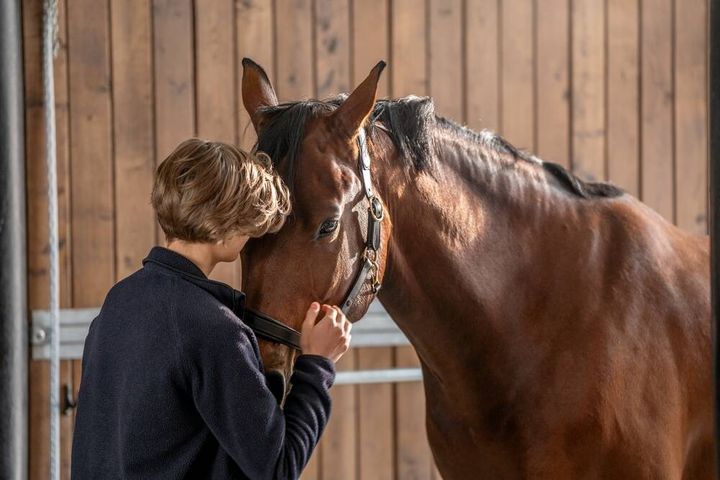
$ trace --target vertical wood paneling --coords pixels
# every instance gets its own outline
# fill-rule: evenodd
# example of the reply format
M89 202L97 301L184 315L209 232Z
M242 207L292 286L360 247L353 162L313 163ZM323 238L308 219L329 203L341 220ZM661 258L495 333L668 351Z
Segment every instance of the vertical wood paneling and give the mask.
M320 442L319 448L321 452L319 463L323 479L329 475L338 478L352 480L357 477L357 422L356 387L351 385L338 385L331 389L333 413ZM349 350L337 364L337 371L355 370L355 360L353 352Z
M72 222L71 227L73 254L73 306L78 307L92 307L100 305L115 279L114 268L114 252L113 151L111 125L112 121L110 85L110 49L109 10L107 1L79 0L68 3L68 29L70 112L70 140L72 182Z
M463 41L462 37L463 27L462 22L463 6L461 0L431 0L429 16L430 23L429 40L430 66L430 93L436 105L436 110L446 117L460 123L464 123L463 67L462 60Z
M351 92L350 79L350 19L349 0L314 0L314 34L315 51L314 56L317 76L315 94L317 98L325 98L336 95L341 92Z
M465 0L464 28L465 34L465 56L466 114L466 121L469 127L478 130L485 128L496 130L500 130L500 94L499 79L500 61L499 50L500 0Z
M236 77L237 84L236 89L238 119L238 145L245 150L251 150L257 138L249 117L242 104L241 88L242 72L242 66L241 61L244 56L252 59L263 67L271 80L274 81L275 77L273 57L274 45L273 17L272 0L260 0L251 2L236 2L235 26L237 50L236 66L237 70Z
M391 480L396 478L394 470L395 460L395 454L394 447L395 443L394 426L395 421L393 409L393 386L389 384L369 384L358 387L359 433L359 478L365 480ZM365 370L393 368L393 352L391 348L365 348L357 350L357 369Z
M351 89L357 86L369 73L372 67L382 60L389 62L389 0L368 0L362 1L354 0L351 2L353 23L352 34L352 64ZM378 98L389 96L389 82L391 66L382 73L378 86Z
M49 300L49 258L47 220L47 189L44 141L44 117L41 64L42 48L41 32L42 16L42 2L38 0L23 1L24 70L26 113L25 117L26 155L28 288L28 305L30 309L47 308ZM70 193L69 158L66 18L65 5L61 4L59 8L59 34L60 48L54 64L56 123L56 146L58 185L58 222L60 274L60 307L65 308L70 307L72 298L69 217ZM46 479L49 474L48 454L49 450L49 363L45 361L32 361L29 367L30 382L29 389L29 448L30 456L29 479ZM61 478L69 479L69 462L72 439L73 414L61 417L60 431L61 439ZM73 361L61 361L60 384L73 386Z
M672 223L674 219L673 138L672 17L672 0L642 0L641 7L641 144L642 179L641 190L642 200Z
M235 25L233 0L195 0L195 27L196 128L198 137L213 141L220 141L232 144L236 143L236 109L235 52L234 31ZM235 286L239 284L239 259L232 263L219 263L212 272L211 278Z
M47 248L47 184L44 178L44 168L45 149L42 141L44 128L43 115L41 64L42 50L41 30L42 20L42 0L26 1L22 4L24 63L24 93L26 105L25 118L26 191L27 236L27 249L28 305L29 309L48 308L48 256L45 252ZM30 365L29 406L29 450L30 454L29 477L33 479L48 478L49 472L47 460L49 449L49 366L48 362L32 361Z
M609 179L633 195L639 195L640 137L638 108L639 94L639 0L608 0L607 11L607 46L608 50L607 79L607 137L608 175Z
M569 145L570 97L569 70L569 0L535 0L536 57L536 88L535 92L537 105L535 124L537 139L536 151L539 156L546 160L569 167Z
M67 21L66 5L58 5L58 38L60 45L54 64L55 103L56 111L56 155L58 179L58 225L60 280L60 308L72 307L72 275L70 226L71 222L70 209L71 199L70 143L68 105L69 101L68 82ZM70 479L70 462L75 411L71 411L66 415L61 416L61 479ZM68 360L60 362L60 387L67 385L76 399L79 386L80 362ZM49 287L47 276L43 282Z
M195 134L195 124L194 45L192 0L153 0L154 76L155 102L155 161L158 165L179 143ZM158 242L164 243L164 234L158 228Z
M277 81L275 85L278 97L282 101L305 99L314 96L313 73L313 52L312 4L311 0L275 0L276 43L276 67Z
M154 170L154 153L152 103L152 54L151 9L150 0L111 0L112 41L113 129L115 150L114 163L116 248L115 269L116 281L124 278L141 267L141 261L155 242L155 226L154 213L149 202Z
M71 186L72 206L71 210L72 262L72 302L74 307L91 307L100 305L115 280L115 254L113 152L111 86L109 4L105 1L80 0L67 4L68 38L69 118ZM75 361L74 366L75 388L80 386L80 361Z
M397 478L432 479L434 469L432 456L427 439L425 416L425 398L421 383L397 383L395 387L396 397L395 401L397 449L396 456ZM400 368L419 367L419 361L415 352L411 347L401 347L396 349L396 367Z
M234 19L234 0L195 0L194 20L195 24L195 53L196 111L197 131L199 136L210 140L234 143L236 131L235 124L235 90Z
M427 63L426 53L427 49L425 2L417 2L413 0L393 0L391 10L391 37L392 41L391 50L392 67L389 72L392 83L391 89L393 97L398 98L413 94L418 95L425 95L429 93L426 67Z
M605 65L605 6L603 0L579 0L572 3L572 166L575 173L585 179L597 181L605 179L605 91L604 87Z
M707 168L707 65L706 61L707 43L707 29L705 21L707 17L707 2L700 0L675 1L675 58L674 62L675 82L675 131L676 223L682 228L701 234L707 234L707 191L708 187Z
M501 134L519 148L530 151L534 149L535 136L534 125L534 69L533 0L502 0L501 5L501 102Z
M473 127L499 129L512 144L532 150L545 159L571 166L585 180L609 179L633 194L641 194L650 206L686 230L705 233L707 211L706 4L700 0L324 0L76 0L60 3L61 52L55 63L61 242L61 306L98 306L113 282L133 272L157 236L148 199L153 169L179 142L195 134L251 148L256 138L240 99L241 60L245 55L262 64L275 84L281 101L330 96L353 89L381 58L389 63L379 85L379 96L433 95L438 113ZM378 384L333 388L334 412L321 444L303 475L303 479L362 478L440 478L432 462L425 434L424 397L421 384ZM47 207L43 143L43 112L40 69L41 0L23 1L26 96L29 308L47 307ZM30 362L30 478L48 478L48 362ZM418 366L413 349L368 348L348 352L338 369ZM62 418L62 478L69 478L72 415ZM79 385L80 362L61 362L61 382ZM239 286L239 266L228 266L220 278Z

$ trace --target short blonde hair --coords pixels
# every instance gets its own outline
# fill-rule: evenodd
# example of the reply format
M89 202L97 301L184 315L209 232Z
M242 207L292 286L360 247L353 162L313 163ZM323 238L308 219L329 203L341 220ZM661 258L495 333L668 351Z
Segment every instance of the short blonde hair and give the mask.
M229 144L192 138L181 143L157 168L151 198L160 226L169 240L181 240L193 242L215 242L236 233L256 237L280 230L291 209L289 191L278 174L274 170L270 158L263 153L252 154Z

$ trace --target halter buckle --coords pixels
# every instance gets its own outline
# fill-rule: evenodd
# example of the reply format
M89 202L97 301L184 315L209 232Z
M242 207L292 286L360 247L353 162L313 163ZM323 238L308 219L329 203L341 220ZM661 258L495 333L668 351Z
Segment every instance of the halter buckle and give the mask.
M374 219L379 222L383 220L384 216L384 210L382 204L378 198L374 195L369 198L370 207L369 211Z

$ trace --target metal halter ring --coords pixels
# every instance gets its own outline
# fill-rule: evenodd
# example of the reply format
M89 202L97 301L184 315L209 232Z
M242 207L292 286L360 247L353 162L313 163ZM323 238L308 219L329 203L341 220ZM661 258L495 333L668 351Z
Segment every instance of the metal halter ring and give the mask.
M383 220L384 216L384 210L382 204L378 198L374 195L369 199L370 203L370 208L369 210L375 220L379 222Z

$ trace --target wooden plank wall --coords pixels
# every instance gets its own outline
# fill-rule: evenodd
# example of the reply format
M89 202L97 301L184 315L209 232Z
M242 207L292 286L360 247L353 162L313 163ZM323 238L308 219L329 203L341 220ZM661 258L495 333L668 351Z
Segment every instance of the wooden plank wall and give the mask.
M569 166L582 177L615 182L685 229L704 234L707 228L706 2L702 0L361 0L68 0L60 2L60 52L55 64L59 176L61 257L61 303L63 307L98 306L111 285L137 268L148 249L162 239L148 203L153 167L180 141L193 135L229 141L250 149L255 139L240 99L241 58L248 55L266 67L281 100L327 96L353 88L380 58L390 63L380 83L380 96L433 95L439 113L477 129L490 128L546 159ZM304 477L308 479L439 479L424 435L424 398L420 384L340 386L334 389L334 417ZM29 308L47 306L47 245L40 54L41 0L23 0L26 96L29 287ZM30 401L31 479L48 477L48 364L32 361ZM339 369L372 368L418 365L412 348L357 349L344 357ZM68 479L73 415L62 421L63 476ZM80 376L79 361L62 363L62 383L77 388ZM217 277L238 285L239 264L220 268Z

